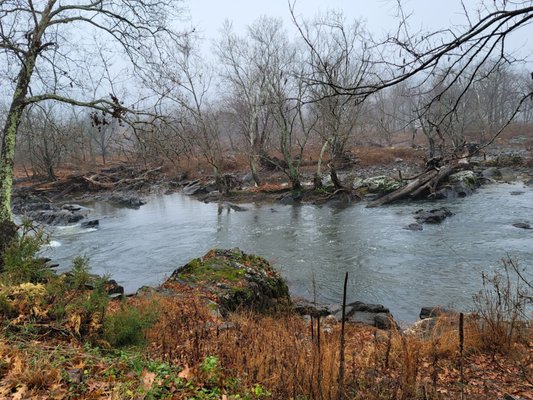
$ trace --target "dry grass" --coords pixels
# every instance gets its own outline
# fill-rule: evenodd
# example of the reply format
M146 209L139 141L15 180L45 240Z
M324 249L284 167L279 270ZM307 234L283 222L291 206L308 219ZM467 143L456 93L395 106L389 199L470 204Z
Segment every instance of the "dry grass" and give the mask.
M425 154L423 150L419 150L408 147L360 147L353 150L356 155L360 165L364 167L369 166L376 166L394 164L397 159L401 159L405 162L411 164L423 164L424 160L423 158Z
M338 381L340 325L333 321L322 320L321 331L317 331L316 321L312 323L290 314L272 317L243 313L234 314L229 322L221 322L201 301L168 297L162 300L165 313L159 322L148 334L152 357L163 357L166 361L187 367L193 379L201 380L200 363L207 357L215 355L220 359L224 378L237 380L243 389L259 384L270 390L273 399L338 399L340 394ZM484 337L487 333L476 317L467 318L465 326L464 360L460 360L457 316L441 317L432 329L426 329L423 334L403 335L395 331L388 333L364 327L348 326L346 337L346 368L344 386L346 399L436 399L459 398L462 390L469 399L497 398L504 393L520 394L525 399L533 388L526 378L531 371L531 344L533 336L531 330L522 332L513 337L513 350L505 355L495 352L485 353ZM464 383L461 378L460 363L464 365ZM224 382L220 380L219 385L224 388Z

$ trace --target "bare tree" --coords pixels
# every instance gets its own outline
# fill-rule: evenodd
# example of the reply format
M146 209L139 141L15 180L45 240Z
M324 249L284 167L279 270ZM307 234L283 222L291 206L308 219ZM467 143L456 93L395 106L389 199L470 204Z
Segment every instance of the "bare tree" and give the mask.
M251 172L254 180L257 185L261 183L258 171L258 167L262 157L266 152L266 147L271 129L272 116L268 106L269 96L267 76L268 72L268 66L273 62L277 52L276 31L278 27L266 18L261 18L247 28L247 33L244 37L240 37L233 32L231 24L227 23L224 25L222 38L217 44L217 54L222 66L221 73L226 103L238 122L239 130L244 138Z
M208 98L213 74L212 69L201 57L198 46L198 42L192 34L178 46L174 45L165 47L160 64L155 69L156 73L153 80L147 82L152 90L156 92L167 109L171 110L174 116L172 125L167 127L179 132L179 136L202 158L208 163L211 169L219 190L224 191L228 189L222 178L223 172L223 145L217 119L217 111Z
M348 25L342 14L331 11L321 17L317 17L312 23L306 23L300 28L308 45L308 50L307 60L309 64L308 74L302 77L309 87L310 99L313 111L318 116L317 131L322 141L322 145L315 180L315 186L321 186L321 169L322 159L326 150L330 152L330 159L329 168L332 181L336 188L340 188L341 184L337 175L337 166L343 162L347 144L357 125L362 103L352 96L337 96L334 88L331 84L338 86L355 86L363 83L368 77L372 65L366 61L366 43L362 26L357 20Z
M27 108L24 114L23 120L19 129L20 143L25 149L24 153L26 160L24 161L29 161L33 172L39 174L46 176L50 179L56 180L55 168L60 165L66 155L67 145L70 140L70 133L67 119L61 118L61 114L65 112L65 109L58 112L56 109L57 104L46 102L42 102L33 105Z
M98 40L105 41L122 50L125 61L129 63L133 72L142 72L157 52L161 41L178 41L180 36L166 27L170 17L180 11L176 7L177 2L170 0L77 0L67 1L49 0L36 2L31 0L5 0L0 3L0 63L5 69L5 82L14 82L12 98L3 129L2 147L0 155L0 224L12 226L10 203L17 132L25 109L32 104L47 100L67 103L75 106L90 107L113 117L123 118L132 109L125 106L109 87L110 97L89 97L84 89L82 74L78 66L90 61L91 57L87 57L87 37L94 37ZM83 52L76 51L77 46L84 48Z
M398 0L398 12L399 22L398 29L381 42L372 42L373 51L368 60L379 67L369 80L352 85L346 85L335 82L331 73L327 74L326 79L322 79L322 83L329 85L336 95L353 96L360 100L370 96L380 90L406 81L416 75L421 82L435 75L439 75L441 80L440 91L434 93L428 102L435 102L458 83L460 79L464 79L460 92L455 96L456 102L442 117L446 118L456 110L455 106L460 103L479 77L487 74L488 69L502 63L515 63L519 61L508 48L509 37L518 32L533 20L533 4L532 0L515 1L501 0L481 2L479 8L472 13L463 3L467 25L453 27L435 32L412 32L409 26L409 18L405 14L400 0ZM295 22L311 50L321 57L321 54L301 29L301 25L294 16L294 3L290 7ZM531 90L519 98L508 122L517 115L522 106L532 94ZM492 142L503 129L503 126L488 142ZM494 60L500 60L495 65Z

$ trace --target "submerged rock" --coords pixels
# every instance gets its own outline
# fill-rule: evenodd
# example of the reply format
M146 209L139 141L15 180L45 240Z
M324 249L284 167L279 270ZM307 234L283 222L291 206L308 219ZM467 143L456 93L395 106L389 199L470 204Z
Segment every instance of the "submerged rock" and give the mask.
M517 228L524 229L528 230L533 229L529 223L525 222L520 222L518 223L513 223L513 226Z
M421 209L415 212L415 218L418 223L425 223L434 224L441 223L445 219L454 214L450 210L445 207L442 207L438 209L434 209L427 211Z
M422 224L418 223L412 223L404 227L404 229L412 231L419 231L423 230L423 228Z
M84 229L91 228L95 228L99 226L99 220L90 220L81 223L81 228L86 228Z
M210 298L214 298L223 315L241 308L247 308L262 312L272 312L291 303L287 285L280 275L267 260L259 256L249 255L238 249L225 250L219 249L213 249L202 257L193 260L173 272L166 284L174 282L191 285L208 294Z

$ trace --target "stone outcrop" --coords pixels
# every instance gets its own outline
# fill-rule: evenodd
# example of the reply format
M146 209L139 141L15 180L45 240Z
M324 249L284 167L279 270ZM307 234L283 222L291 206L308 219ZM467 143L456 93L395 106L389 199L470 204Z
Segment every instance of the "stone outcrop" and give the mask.
M221 315L240 309L251 309L261 312L271 312L287 307L290 303L289 291L286 283L268 261L259 256L249 255L238 249L225 250L219 249L213 249L202 257L193 260L174 271L163 287L174 282L195 287L218 305Z

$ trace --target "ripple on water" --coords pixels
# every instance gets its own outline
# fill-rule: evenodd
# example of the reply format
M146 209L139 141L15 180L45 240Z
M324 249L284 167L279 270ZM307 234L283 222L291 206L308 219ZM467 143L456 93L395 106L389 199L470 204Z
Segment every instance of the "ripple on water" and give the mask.
M63 246L45 249L46 253L59 261L63 270L69 268L73 257L81 253L89 256L95 273L109 273L131 292L143 285L157 285L176 268L214 247L240 247L245 251L261 255L272 261L287 279L294 294L312 297L314 280L318 299L327 303L340 303L345 272L349 272L348 301L358 300L386 304L398 319L408 321L415 320L421 306L440 304L469 308L472 304L472 296L481 286L480 271L494 268L508 253L519 260L528 261L533 251L533 231L514 228L512 222L533 220L533 190L519 185L494 185L483 188L470 197L445 203L401 203L370 210L359 204L340 209L310 206L276 206L274 213L271 206L246 205L249 211L218 214L217 204L205 204L177 194L155 198L136 211L95 204L95 218L101 219L98 231L82 230L78 227L59 228L53 232L53 239L61 242ZM413 221L413 213L420 208L436 208L444 204L456 214L439 225L425 225L422 231L409 231L402 228ZM512 196L510 191L525 191L521 196Z

